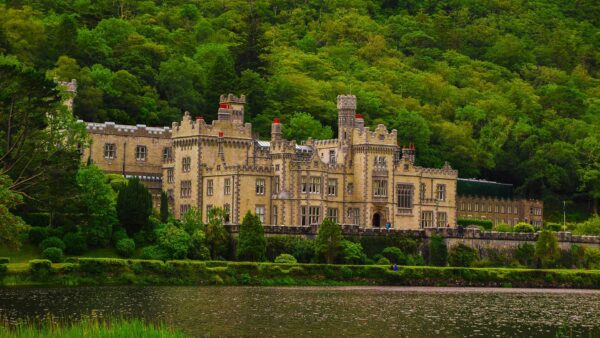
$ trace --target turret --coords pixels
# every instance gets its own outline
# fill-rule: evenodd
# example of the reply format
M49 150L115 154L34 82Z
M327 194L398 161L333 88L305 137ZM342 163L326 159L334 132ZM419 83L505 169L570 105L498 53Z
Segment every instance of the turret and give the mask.
M351 129L354 128L355 123L356 107L356 96L352 95L338 95L337 98L338 120L338 127L339 133L338 138L346 141L351 132Z
M218 114L218 120L230 120L235 123L243 124L244 120L244 113L245 95L238 97L230 93L227 96L223 95L220 96L220 100Z
M277 141L282 139L282 134L280 120L279 118L274 118L271 128L271 140L273 141Z

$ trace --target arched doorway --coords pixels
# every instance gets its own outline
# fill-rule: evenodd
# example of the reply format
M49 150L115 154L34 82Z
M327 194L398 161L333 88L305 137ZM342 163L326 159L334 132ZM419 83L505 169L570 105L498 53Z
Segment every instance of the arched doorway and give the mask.
M373 215L372 222L372 226L375 227L380 227L381 225L381 214L378 212L377 212Z

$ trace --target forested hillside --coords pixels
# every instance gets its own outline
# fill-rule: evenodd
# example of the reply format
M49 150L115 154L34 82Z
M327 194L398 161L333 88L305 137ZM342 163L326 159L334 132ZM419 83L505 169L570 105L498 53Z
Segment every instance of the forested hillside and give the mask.
M399 143L415 142L419 164L440 167L445 159L460 171L460 177L476 177L513 183L521 195L545 199L549 212L560 212L563 199L570 201L569 209L590 212L600 197L600 2L592 0L487 0L407 1L391 0L195 0L0 0L0 54L46 73L49 77L78 80L79 91L75 101L75 115L87 121L111 121L134 124L169 125L186 110L210 120L216 116L219 94L230 92L248 95L247 119L266 138L273 117L282 117L282 123L290 123L294 112L307 112L325 126L336 127L335 96L342 93L354 93L368 126L383 123L398 130ZM288 137L331 135L317 124L309 133L285 132Z

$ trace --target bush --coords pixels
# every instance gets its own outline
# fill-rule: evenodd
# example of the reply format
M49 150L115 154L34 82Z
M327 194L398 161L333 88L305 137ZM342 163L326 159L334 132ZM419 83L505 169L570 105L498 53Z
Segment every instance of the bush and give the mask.
M381 255L386 258L392 263L397 264L402 264L402 265L406 264L406 257L403 252L399 248L395 247L387 247L382 251Z
M535 228L530 224L522 222L521 222L514 225L513 230L514 232L521 233L533 233L535 232Z
M547 230L554 231L559 232L557 231L562 231L562 225L558 223L546 223L545 228Z
M346 240L341 240L341 250L343 263L348 264L363 264L366 258L366 256L363 251L361 244Z
M44 239L48 238L49 234L49 229L46 227L39 227L33 226L35 227L31 227L28 234L29 242L35 245L39 245Z
M560 249L558 244L558 240L556 236L553 232L546 230L542 230L539 234L535 247L535 255L541 267L547 268L555 266L557 260L560 256Z
M451 248L448 259L450 266L461 267L470 267L477 258L476 251L472 248L463 244L459 244Z
M9 264L10 262L10 258L6 257L0 257L0 264Z
M447 264L448 253L447 248L442 237L436 234L430 237L429 244L429 264L435 266L446 266Z
M292 254L299 262L304 263L309 263L315 260L316 256L316 241L302 238L298 238L294 243L292 249Z
M283 253L276 257L275 262L275 263L284 264L297 264L297 261L295 257L289 254L287 254Z
M340 225L327 218L326 218L319 227L315 245L316 253L322 256L328 264L333 264L340 251L340 246L342 238Z
M56 237L52 236L54 237L49 237L44 240L40 243L40 250L44 250L51 247L59 248L63 251L66 247L65 244L60 238Z
M127 258L132 257L135 251L135 243L133 239L128 238L124 238L124 239L119 240L116 245L116 249L117 253L119 256Z
M63 237L63 241L65 245L65 252L72 255L78 255L82 254L88 250L86 237L82 233L79 232L75 233L68 233Z
M111 238L112 243L115 245L122 239L129 238L125 229L121 227L117 227L115 226L113 230L113 232Z
M508 224L502 223L503 224L498 224L494 227L494 231L501 232L513 232L513 228L512 226Z
M593 216L586 221L582 223L578 223L575 227L573 234L580 235L585 235L600 236L600 216Z
M486 230L491 230L493 226L493 222L489 220L473 219L458 219L456 224L462 226L466 227L472 225L483 227Z
M169 259L169 255L164 249L159 246L155 245L144 247L141 250L140 254L140 258L144 259L153 260L161 260L165 261L165 260Z
M382 257L378 259L376 263L378 265L391 265L391 262L389 261L390 260L384 257Z
M192 259L202 260L206 260L210 259L210 255L209 250L207 245L204 231L198 229L191 235L190 244L188 251L188 257Z
M44 249L42 253L42 255L45 259L49 260L54 263L58 263L62 262L63 258L63 250L59 248L55 247L49 247L45 249Z
M520 245L515 249L514 253L514 257L521 265L529 267L534 267L535 263L535 246L529 243L525 243Z
M187 257L188 251L190 244L190 235L184 230L171 223L170 223L159 233L159 245L167 254L170 259L183 259Z
M46 278L52 271L52 261L45 259L38 259L34 260L29 260L29 270L34 280L42 280Z
M253 261L261 261L265 259L266 243L264 235L264 229L258 216L248 211L244 217L239 231L237 249L237 256L238 260Z
M589 247L585 249L584 260L586 268L591 269L600 269L600 249L598 248L589 248Z

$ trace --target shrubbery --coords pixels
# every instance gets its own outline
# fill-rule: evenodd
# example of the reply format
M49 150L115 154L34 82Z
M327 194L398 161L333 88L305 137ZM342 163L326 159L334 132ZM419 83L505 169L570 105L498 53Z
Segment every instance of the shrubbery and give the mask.
M29 242L35 245L38 245L45 239L49 236L49 228L45 227L39 227L35 226L30 228L28 235Z
M518 262L520 264L524 266L531 267L535 266L535 246L529 243L523 243L516 248L514 252L514 257Z
M391 263L404 265L405 263L406 265L406 257L403 252L399 248L395 247L387 247L382 251L381 255L389 260Z
M244 217L239 232L237 246L237 256L238 260L253 261L260 261L265 259L266 242L264 235L264 229L258 216L253 214L249 210Z
M436 234L430 237L429 242L429 264L435 266L446 266L447 264L448 253L447 248L442 237Z
M491 230L493 226L493 222L489 220L475 219L458 219L456 224L462 226L466 227L472 225L483 227L486 230Z
M153 245L151 246L147 246L142 248L140 254L140 258L144 259L153 260L161 260L165 261L165 260L169 259L169 253L164 250L164 249L157 245Z
M159 245L167 254L169 259L183 259L187 257L188 250L190 245L190 235L184 230L169 222L159 235Z
M545 227L543 227L547 230L558 232L558 231L562 231L562 225L558 223L546 223Z
M56 237L48 237L40 243L40 250L44 250L51 247L59 248L63 251L66 247L65 244L60 238Z
M122 239L129 238L125 229L121 227L114 227L113 230L112 237L111 235L111 240L114 245Z
M573 234L580 235L585 235L600 236L600 216L593 216L584 222L578 223L573 231Z
M52 271L52 262L47 259L38 259L34 260L29 260L29 270L34 280L45 280Z
M493 230L499 232L513 232L513 227L510 225L508 224L502 223L496 225Z
M533 233L535 232L535 228L530 224L521 222L514 225L513 230L514 232L521 233Z
M476 251L472 248L463 244L459 244L451 248L449 253L448 260L450 266L461 267L467 267L472 266L473 262L477 260L477 255Z
M55 247L49 247L45 249L44 249L42 253L43 258L49 260L54 263L58 263L62 262L63 258L63 250L59 248Z
M116 245L116 249L117 253L119 256L127 258L132 257L135 251L135 241L132 239L128 238L124 238L120 240L119 240Z
M539 234L535 247L535 256L538 260L540 266L544 268L550 268L555 266L556 262L560 256L560 249L558 244L558 240L556 236L553 232L546 230L542 230Z
M82 254L88 250L86 238L82 233L79 232L75 233L68 233L63 237L63 241L65 245L65 252L72 255L78 255Z
M362 264L365 262L366 256L363 251L361 244L346 240L342 240L340 244L341 246L341 253L342 261L346 264Z
M340 225L327 218L326 218L319 227L316 240L315 247L316 253L324 258L327 263L333 264L340 251L340 247L342 238Z
M584 260L586 268L591 269L600 269L600 248L587 248L585 249Z
M275 263L284 264L297 264L297 261L295 257L289 254L287 254L283 253L276 257L275 262Z

